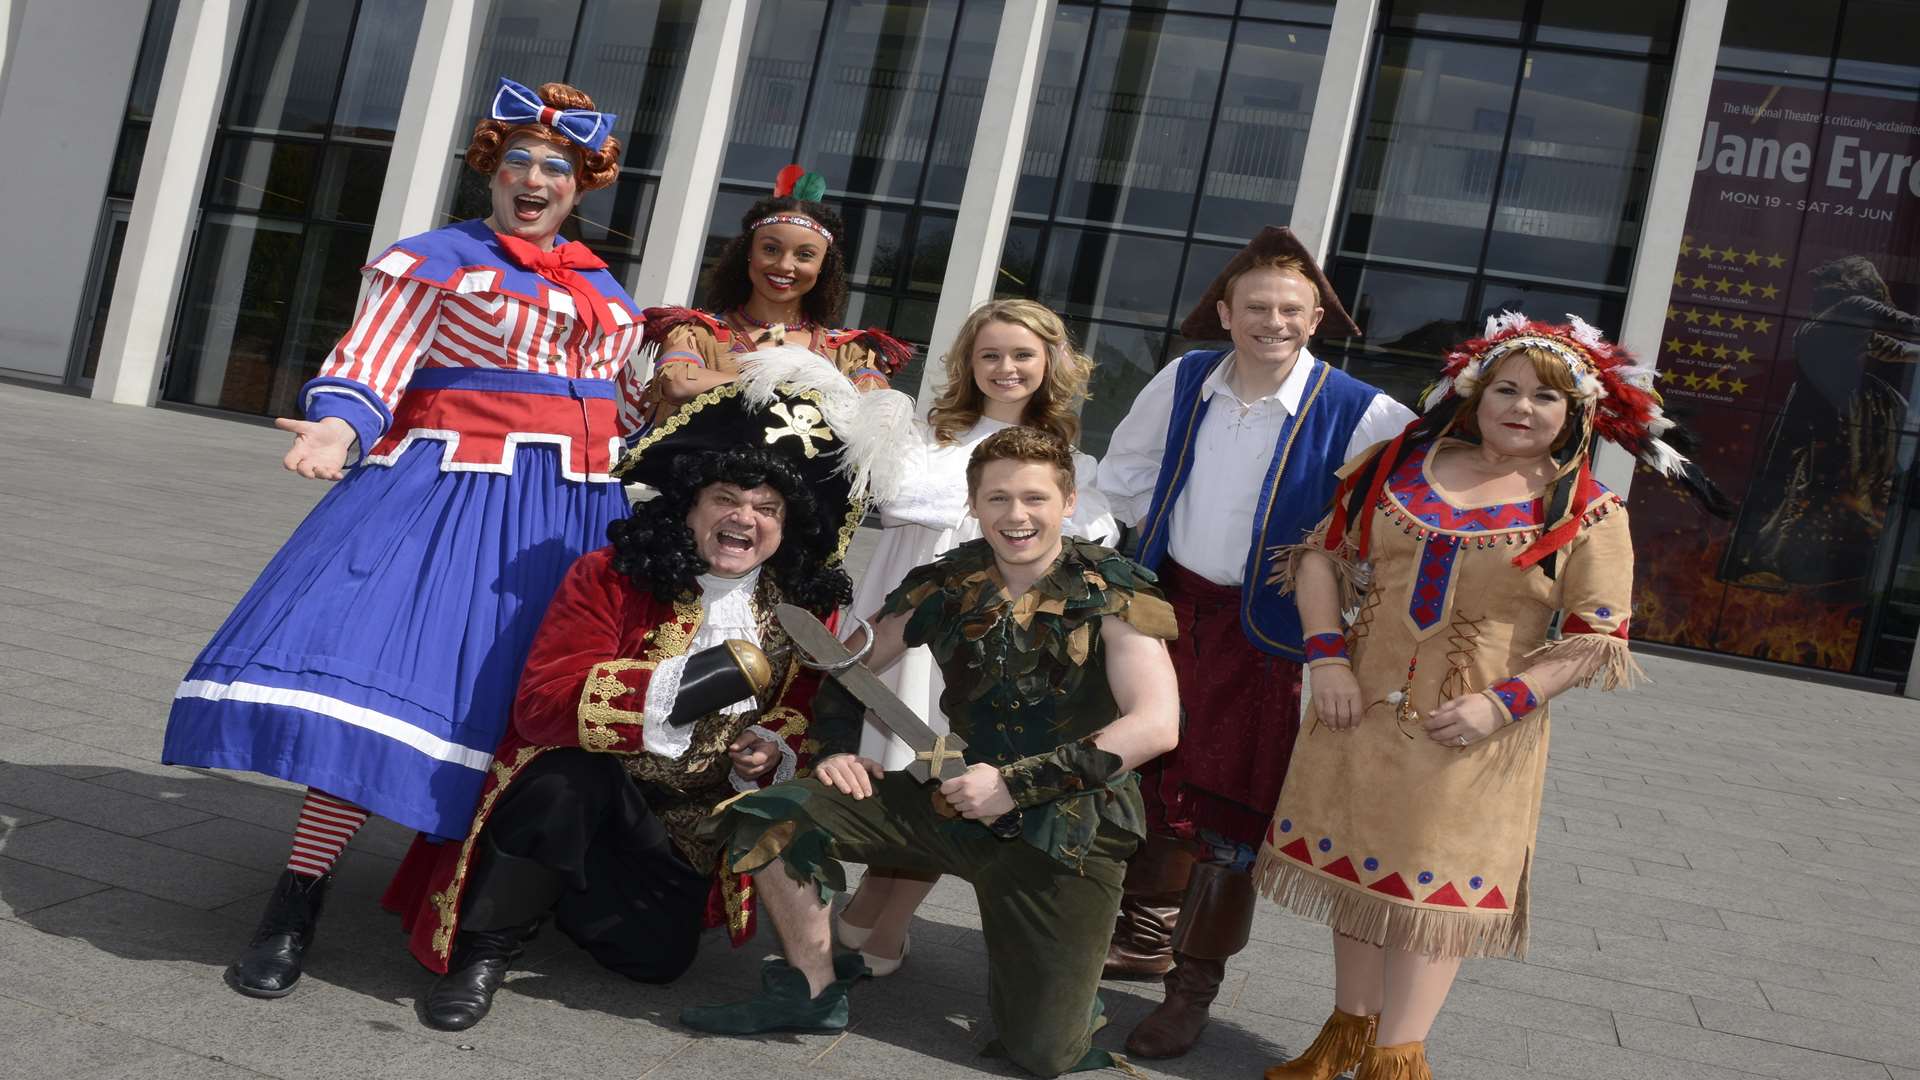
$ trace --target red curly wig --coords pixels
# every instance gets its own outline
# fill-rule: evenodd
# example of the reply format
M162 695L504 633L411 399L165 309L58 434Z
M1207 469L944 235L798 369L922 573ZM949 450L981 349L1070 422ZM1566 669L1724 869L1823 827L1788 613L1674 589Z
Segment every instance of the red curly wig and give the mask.
M579 187L583 193L610 185L618 176L621 145L617 137L609 136L599 151L590 151L554 129L539 123L513 125L486 117L477 123L465 157L466 165L490 179L497 171L504 151L514 135L530 135L569 153L575 163ZM556 109L595 109L594 101L586 93L565 83L551 82L540 86L536 92L545 104Z

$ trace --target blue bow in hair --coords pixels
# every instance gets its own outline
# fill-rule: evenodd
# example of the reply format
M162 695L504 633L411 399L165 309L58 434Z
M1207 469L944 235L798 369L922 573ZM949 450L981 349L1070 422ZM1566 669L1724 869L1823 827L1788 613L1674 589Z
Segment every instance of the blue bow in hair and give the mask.
M616 114L585 110L562 110L546 105L535 92L502 75L490 112L492 119L512 124L543 124L560 132L569 139L592 151L599 151L611 133Z

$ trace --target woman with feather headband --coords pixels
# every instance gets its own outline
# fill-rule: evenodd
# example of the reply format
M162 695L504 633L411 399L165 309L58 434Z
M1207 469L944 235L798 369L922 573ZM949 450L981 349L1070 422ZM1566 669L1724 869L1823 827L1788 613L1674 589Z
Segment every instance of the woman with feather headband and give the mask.
M1279 565L1273 584L1296 596L1305 632L1313 717L1303 728L1254 876L1264 892L1286 908L1330 923L1336 950L1335 1011L1304 1056L1266 1071L1267 1080L1328 1080L1357 1065L1356 1080L1430 1079L1423 1043L1464 957L1523 955L1527 941L1530 865L1545 775L1549 699L1574 686L1624 687L1639 674L1627 644L1634 556L1623 501L1591 476L1595 437L1617 443L1657 470L1686 482L1718 511L1718 493L1663 437L1674 433L1651 389L1652 375L1582 321L1551 327L1508 312L1489 321L1486 336L1457 347L1423 403L1427 414L1394 439L1347 465L1329 518Z
M783 343L800 345L829 361L861 390L888 387L888 379L912 358L913 347L877 329L835 329L847 306L846 227L824 200L825 180L795 164L780 170L771 197L756 201L741 218L741 231L729 242L705 280L704 309L665 306L647 309L645 347L652 349L655 370L642 411L655 424L697 396L739 378L741 358L754 350Z

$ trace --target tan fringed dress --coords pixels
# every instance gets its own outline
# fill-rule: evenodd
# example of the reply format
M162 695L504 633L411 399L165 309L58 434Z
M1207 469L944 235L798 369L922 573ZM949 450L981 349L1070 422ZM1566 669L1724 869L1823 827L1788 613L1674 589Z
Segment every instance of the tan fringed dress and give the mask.
M1548 739L1548 707L1520 674L1547 655L1574 650L1600 653L1589 683L1612 689L1638 674L1626 645L1633 567L1627 516L1620 498L1593 482L1579 534L1558 553L1557 579L1536 566L1521 570L1511 560L1541 533L1541 502L1461 509L1437 494L1426 467L1431 449L1421 449L1395 471L1370 514L1370 587L1362 587L1355 526L1334 556L1346 610L1359 609L1346 638L1365 711L1358 727L1337 733L1307 714L1255 874L1265 895L1301 915L1326 921L1338 933L1380 945L1441 956L1523 956L1527 944L1528 881L1543 788ZM1419 719L1452 697L1491 689L1517 721L1483 740L1458 749L1430 741ZM1326 523L1284 565L1278 586L1287 592L1304 549L1324 546ZM1560 639L1548 641L1554 613L1562 611Z

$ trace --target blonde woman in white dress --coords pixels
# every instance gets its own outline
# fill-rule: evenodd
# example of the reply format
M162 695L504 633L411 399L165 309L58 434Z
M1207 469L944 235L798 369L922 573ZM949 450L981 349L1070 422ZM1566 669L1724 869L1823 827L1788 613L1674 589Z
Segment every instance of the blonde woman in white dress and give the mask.
M919 429L922 444L898 499L878 508L884 532L849 609L870 616L911 569L930 563L952 547L981 536L979 523L967 510L965 469L975 447L993 433L1014 425L1034 426L1075 445L1079 434L1078 404L1085 398L1093 362L1075 350L1060 316L1046 306L1024 298L991 301L972 312L944 357L944 388ZM839 941L861 952L874 975L892 974L906 957L910 921L936 880L872 866L838 920ZM911 650L879 677L939 733L949 729L938 702L945 685L925 646ZM1078 506L1063 531L1106 545L1117 540L1118 528L1096 483L1096 461L1077 452ZM889 771L904 768L912 756L906 744L870 722L863 736L859 755L878 761Z

